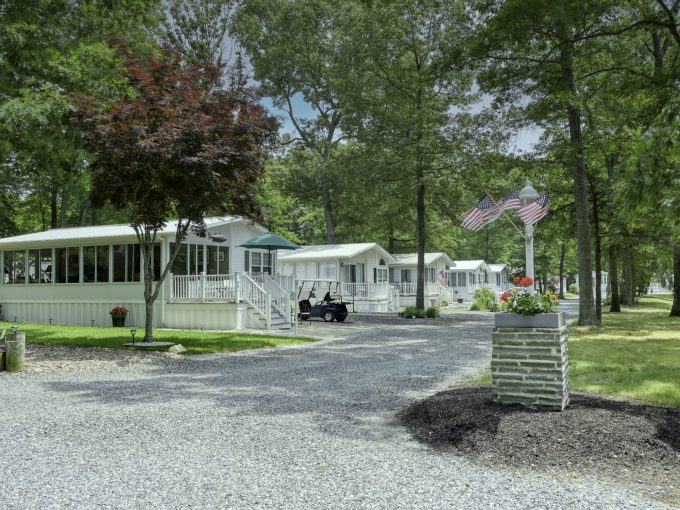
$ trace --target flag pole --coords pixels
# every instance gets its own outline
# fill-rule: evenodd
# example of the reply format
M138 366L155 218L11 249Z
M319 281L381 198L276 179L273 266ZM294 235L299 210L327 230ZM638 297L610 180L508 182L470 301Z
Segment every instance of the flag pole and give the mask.
M526 275L535 283L534 252L534 241L533 237L534 229L534 225L525 222L525 241ZM519 196L520 201L525 205L530 201L538 199L538 193L532 186L530 181L527 181L525 187L520 191ZM528 288L529 293L534 294L535 292L535 285L533 283Z

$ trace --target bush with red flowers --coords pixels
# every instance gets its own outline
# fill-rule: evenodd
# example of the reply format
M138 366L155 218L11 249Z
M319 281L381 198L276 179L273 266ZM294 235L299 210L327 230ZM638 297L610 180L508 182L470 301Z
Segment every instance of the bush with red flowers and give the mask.
M129 312L128 309L123 306L117 306L110 310L110 315L115 318L123 318L127 316Z
M556 295L552 293L540 294L536 293L534 294L530 293L528 289L533 283L533 279L529 277L522 277L516 276L512 282L522 288L508 290L501 295L501 310L512 313L516 313L521 315L530 316L542 313L553 313L557 311L558 305L558 299Z

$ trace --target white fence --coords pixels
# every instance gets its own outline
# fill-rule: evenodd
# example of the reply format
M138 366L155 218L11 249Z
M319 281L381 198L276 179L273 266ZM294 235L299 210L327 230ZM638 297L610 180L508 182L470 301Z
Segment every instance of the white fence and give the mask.
M390 284L399 290L401 296L415 296L417 292L417 283L409 282L398 282ZM438 289L443 288L440 284L432 282L425 282L424 295L431 296L438 295L440 291Z
M387 283L342 283L341 290L343 298L350 297L357 299L389 299L390 295L390 285Z

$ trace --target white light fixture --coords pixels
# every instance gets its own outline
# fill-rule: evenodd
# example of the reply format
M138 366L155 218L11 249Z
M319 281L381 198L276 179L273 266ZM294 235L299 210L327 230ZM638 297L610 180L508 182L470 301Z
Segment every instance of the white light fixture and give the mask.
M209 234L208 237L214 242L221 243L226 241L226 239L224 235L218 233L216 234Z
M524 204L532 200L536 200L539 196L538 192L534 189L530 181L527 180L525 186L519 193L519 198Z

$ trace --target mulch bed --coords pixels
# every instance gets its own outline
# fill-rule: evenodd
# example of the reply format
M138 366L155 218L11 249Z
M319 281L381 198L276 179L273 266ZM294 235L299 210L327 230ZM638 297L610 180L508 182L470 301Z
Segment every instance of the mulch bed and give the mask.
M463 455L483 464L526 468L539 471L602 476L631 485L654 497L670 502L680 502L680 410L625 401L618 401L581 394L572 394L570 406L563 412L535 411L516 405L503 405L492 402L490 387L473 386L444 391L412 405L401 414L401 420L416 439L434 447Z

